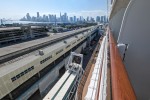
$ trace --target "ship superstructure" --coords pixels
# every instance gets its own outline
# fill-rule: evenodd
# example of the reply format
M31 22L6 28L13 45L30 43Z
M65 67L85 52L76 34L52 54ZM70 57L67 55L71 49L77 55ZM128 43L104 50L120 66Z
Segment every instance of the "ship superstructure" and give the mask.
M149 94L150 92L149 83L150 85L149 77L150 73L149 72L149 67L150 63L149 61L150 55L149 51L150 51L149 41L150 43L149 27L150 21L149 23L150 13L146 11L150 9L150 0L111 0L111 6L109 18L109 23L105 31L105 35L102 40L101 45L99 49L99 53L95 55L96 62L92 63L91 66L86 69L82 77L81 82L78 88L77 92L78 96L78 100L115 100L147 100L150 98Z

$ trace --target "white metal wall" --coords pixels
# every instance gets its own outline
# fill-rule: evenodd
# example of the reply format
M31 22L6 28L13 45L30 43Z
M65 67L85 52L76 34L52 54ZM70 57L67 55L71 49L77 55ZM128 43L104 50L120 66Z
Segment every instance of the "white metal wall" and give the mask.
M112 28L113 35L116 41L117 41L120 29L123 17L125 10L125 8L121 8L111 19L109 23L111 30Z
M150 36L150 0L131 0L130 4L129 4L127 9L125 13L124 19L121 28L120 35L118 41L118 43L122 43L127 44L129 45L127 50L125 54L125 61L124 61L129 77L138 98L138 100L149 100L150 98L150 60Z

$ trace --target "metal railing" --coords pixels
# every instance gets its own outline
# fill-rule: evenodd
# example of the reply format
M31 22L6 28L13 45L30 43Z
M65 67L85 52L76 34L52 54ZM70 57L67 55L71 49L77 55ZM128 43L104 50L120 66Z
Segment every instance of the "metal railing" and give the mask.
M117 46L110 30L108 28L106 33L106 35L104 38L102 43L101 44L101 48L103 48L103 50L99 50L99 52L96 63L95 64L94 68L100 68L98 81L97 84L92 88L93 90L92 94L90 94L91 93L91 89L89 89L89 93L87 90L87 94L84 99L101 100L106 100L108 95L110 99L111 97L112 99L113 100L136 100L136 96L132 86L128 77L128 75L122 60L118 50ZM107 65L109 61L108 60L109 55L108 51L110 50L110 66L111 74L110 76L111 80L111 84L112 85L108 86L108 75L107 77L108 69L107 71L108 66L109 65ZM107 89L110 89L112 95L108 94L107 91L108 93ZM88 87L91 88L90 84ZM96 89L96 93L94 90L94 89ZM83 99L81 96L80 99ZM80 92L79 92L82 94L84 94ZM95 66L98 65L97 67ZM94 87L96 86L96 88ZM82 90L83 93L83 89ZM108 88L109 87L111 88Z
M84 73L82 77L78 87L77 90L76 96L76 100L82 100L83 96L84 97L85 94L84 91L85 93L84 88L89 88L85 86L88 79L89 73L90 75L90 71L92 68L92 66L93 68L96 61L95 59L97 56L97 52L99 49L101 40L100 39L97 45L95 50L94 50L90 60L89 61Z
M111 86L112 90L112 99L115 100L136 100L136 96L134 92L133 88L128 77L128 76L127 72L123 63L120 55L116 44L111 32L109 28L107 31L108 31L109 37L110 53L110 57L111 73L111 80L112 86L111 84L112 88Z
M95 100L105 100L106 98L106 94L107 90L106 92L107 82L107 45L108 43L107 36L104 36L103 41L102 39L101 47L99 49L99 53L97 57L96 62L94 66L94 70L93 70L92 74L88 88L88 90L86 96L83 98L86 100L90 100L88 99Z

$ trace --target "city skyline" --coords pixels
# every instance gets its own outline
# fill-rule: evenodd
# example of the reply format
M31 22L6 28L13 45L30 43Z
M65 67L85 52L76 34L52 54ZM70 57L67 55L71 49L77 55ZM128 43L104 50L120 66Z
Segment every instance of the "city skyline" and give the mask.
M60 12L64 13L67 12L68 14L68 16L77 16L77 17L81 16L85 17L90 16L96 18L97 15L101 16L102 15L106 15L107 8L106 5L106 0L95 0L94 2L90 0L62 0L64 1L60 0L37 0L39 1L33 0L28 0L24 1L20 0L12 0L14 1L3 0L2 2L1 0L0 13L0 19L4 18L9 19L14 19L12 20L20 19L25 13L29 13L33 16L37 15L36 14L36 12L40 12L42 14L46 14L46 15L50 13L52 14L56 14L58 17Z
M97 22L106 23L108 19L107 19L106 15L98 16L97 14L96 18L94 18L90 16L85 17L81 16L78 16L80 17L73 15L75 16L67 16L69 15L65 12L66 13L61 13L61 11L58 17L56 14L50 14L46 15L46 14L41 15L40 12L39 13L38 11L36 16L31 16L30 13L27 13L24 17L19 20L23 21L27 21L42 22L61 22L65 23L72 22L70 23L81 22Z

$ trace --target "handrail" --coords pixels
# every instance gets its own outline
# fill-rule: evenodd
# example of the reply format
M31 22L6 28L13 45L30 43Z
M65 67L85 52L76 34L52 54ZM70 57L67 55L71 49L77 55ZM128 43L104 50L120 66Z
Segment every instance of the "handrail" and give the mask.
M102 74L103 73L102 70L103 70L103 65L104 65L104 49L106 48L104 46L102 51L99 51L99 53L101 53L102 54L101 65L100 65L100 72L99 72L98 84L97 85L99 85L97 86L97 89L95 94L95 100L99 100L99 97L100 97L100 88L101 88L101 82L102 80L101 79L102 79ZM105 43L104 44L101 44L101 47L102 47L102 45L106 45ZM103 52L102 51L103 51Z
M100 39L96 47L96 48L93 52L91 58L88 63L84 73L78 86L77 91L77 100L85 100L83 99L85 95L84 92L88 92L84 90L86 88L87 90L88 86L86 86L86 83L90 74L91 69L94 67L95 61L95 57L97 57L97 52L95 51L99 50L99 47L101 43L101 41Z
M127 72L123 63L117 47L114 39L110 30L111 29L108 29L109 37L110 52L111 68L111 75L112 91L112 99L115 100L136 100L136 96L134 92L133 88L128 77Z

